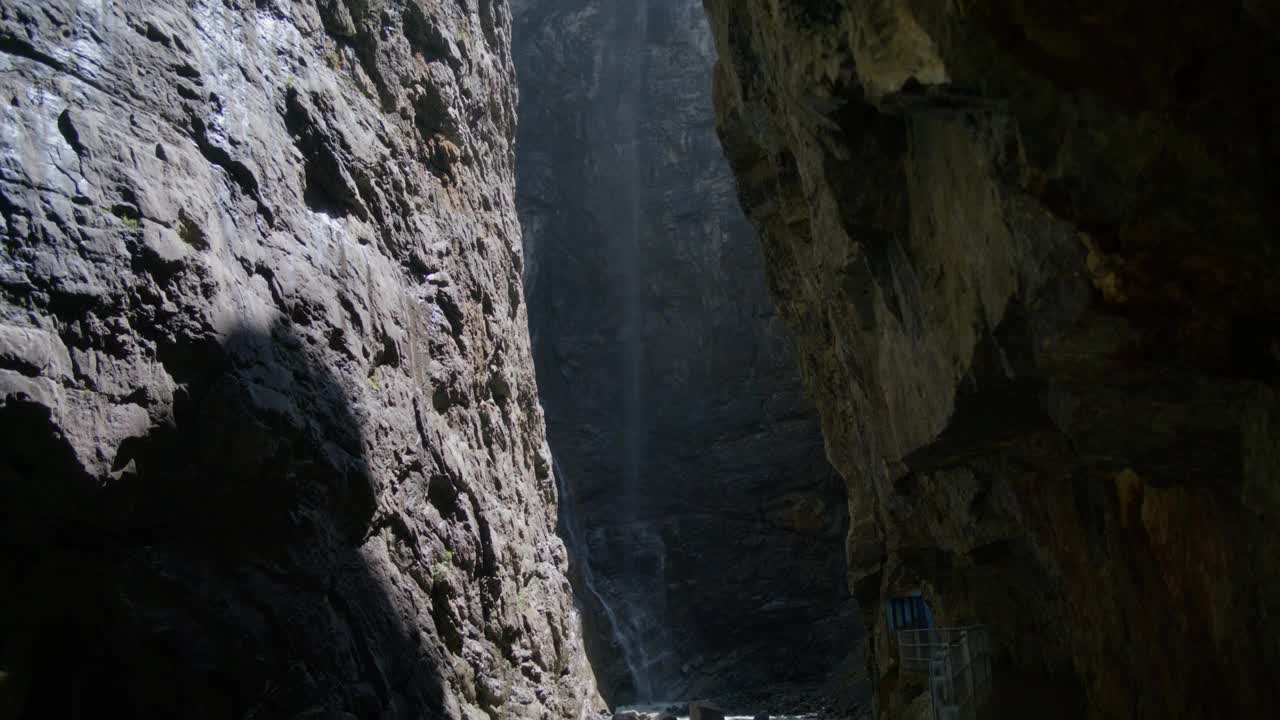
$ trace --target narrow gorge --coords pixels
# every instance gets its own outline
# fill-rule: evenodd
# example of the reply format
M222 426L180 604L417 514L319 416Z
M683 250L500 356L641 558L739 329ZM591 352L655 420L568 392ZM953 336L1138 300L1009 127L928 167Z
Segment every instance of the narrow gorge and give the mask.
M521 94L517 162L517 204L524 231L530 327L551 445L572 502L564 509L584 531L573 560L585 612L589 655L606 699L619 702L775 694L826 679L862 641L845 582L843 552L847 513L843 484L825 460L817 414L802 392L793 349L769 300L760 249L738 204L733 176L718 144L711 98L711 72L715 57L709 24L698 0L570 3L563 0L518 0L513 3L515 56Z
M1280 348L1279 242L1280 10L1260 0L189 0L0 0L0 719L123 717L504 720L952 720L1047 718L1182 720L1280 718Z

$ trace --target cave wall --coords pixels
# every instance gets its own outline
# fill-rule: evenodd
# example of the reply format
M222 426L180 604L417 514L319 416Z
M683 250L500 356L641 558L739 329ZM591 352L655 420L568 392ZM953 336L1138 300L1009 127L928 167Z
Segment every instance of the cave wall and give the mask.
M529 346L521 283L522 243L514 206L513 134L516 91L510 52L510 10L501 0L133 1L5 0L0 15L0 588L0 717L258 717L575 718L601 705L585 657L562 544L554 533L556 496Z
M710 85L714 50L705 14L694 0L624 3L593 0L520 0L513 3L515 55L521 96L517 159L517 202L525 234L530 320L549 437L570 494L596 588L617 614L627 647L622 647L592 591L579 592L587 610L591 656L607 698L624 702L650 690L662 699L766 691L779 683L820 678L840 657L860 647L860 632L843 579L846 503L841 482L825 460L816 412L802 392L792 347L769 300L758 245L736 199L733 177L716 137ZM624 657L628 651L648 662L647 690L634 688Z
M1276 13L1263 3L943 2L939 0L705 0L719 49L715 96L719 127L747 212L760 234L773 298L799 348L803 377L818 405L830 458L848 483L851 513L848 578L871 635L869 658L880 716L910 717L921 710L917 684L900 675L882 604L897 593L922 589L943 625L986 623L996 643L997 716L1136 718L1271 717L1280 710L1273 676L1280 666L1277 521L1280 517L1277 417L1276 134L1280 127Z

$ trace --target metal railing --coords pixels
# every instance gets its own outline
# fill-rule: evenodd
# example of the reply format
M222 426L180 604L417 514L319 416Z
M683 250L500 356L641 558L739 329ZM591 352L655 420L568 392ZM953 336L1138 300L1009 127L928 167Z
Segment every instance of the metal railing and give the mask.
M928 678L933 720L975 720L990 698L992 689L989 647L986 630L979 626L969 627L909 629L897 631L901 671L908 673L926 674Z

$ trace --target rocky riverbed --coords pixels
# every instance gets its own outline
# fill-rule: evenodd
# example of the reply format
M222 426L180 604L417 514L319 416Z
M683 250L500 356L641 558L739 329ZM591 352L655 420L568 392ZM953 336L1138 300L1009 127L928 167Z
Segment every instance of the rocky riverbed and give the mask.
M784 683L737 690L698 700L655 702L617 708L612 720L690 720L691 706L697 703L723 709L725 720L755 720L762 717L771 720L864 720L870 717L870 691L860 656L851 656L838 666L828 679L820 683Z

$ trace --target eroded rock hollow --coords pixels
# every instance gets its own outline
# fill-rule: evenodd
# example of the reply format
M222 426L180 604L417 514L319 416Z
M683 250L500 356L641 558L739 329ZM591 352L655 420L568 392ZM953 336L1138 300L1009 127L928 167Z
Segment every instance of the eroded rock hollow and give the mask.
M716 75L716 110L743 204L760 233L773 296L798 345L804 378L819 408L831 459L850 491L849 580L870 632L879 716L916 716L927 707L902 670L884 608L891 597L923 591L942 625L985 624L995 642L997 717L1205 718L1274 717L1280 710L1274 676L1280 668L1280 534L1280 425L1277 420L1277 143L1280 126L1276 12L1263 2L1087 3L870 0L707 0L721 60Z

